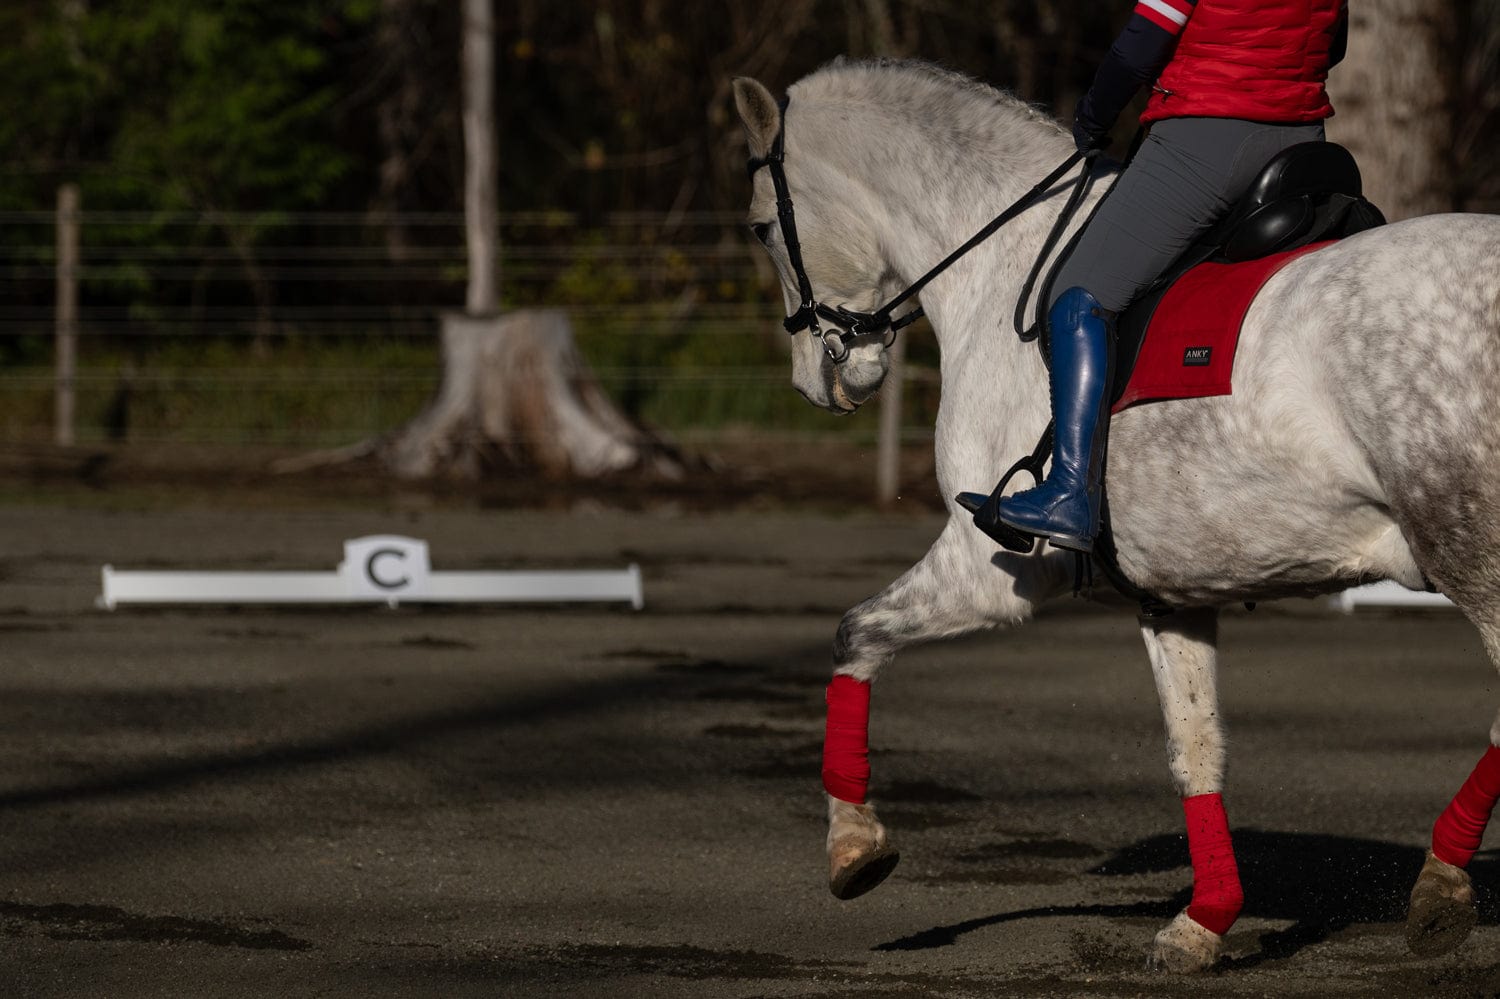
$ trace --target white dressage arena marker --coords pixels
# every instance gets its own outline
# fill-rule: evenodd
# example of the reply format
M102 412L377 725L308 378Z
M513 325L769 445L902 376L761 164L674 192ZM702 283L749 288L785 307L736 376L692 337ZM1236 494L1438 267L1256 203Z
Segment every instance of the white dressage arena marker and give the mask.
M1348 613L1361 606L1379 607L1456 608L1443 594L1409 589L1392 580L1380 582L1346 590L1331 597L1330 601L1333 607Z
M431 570L427 542L400 536L371 536L345 541L343 562L332 572L279 571L237 572L121 571L103 566L101 606L110 610L121 604L280 604L380 602L395 607L402 603L449 603L627 601L638 611L644 606L641 571L636 563L623 570L585 571L482 571L438 572Z

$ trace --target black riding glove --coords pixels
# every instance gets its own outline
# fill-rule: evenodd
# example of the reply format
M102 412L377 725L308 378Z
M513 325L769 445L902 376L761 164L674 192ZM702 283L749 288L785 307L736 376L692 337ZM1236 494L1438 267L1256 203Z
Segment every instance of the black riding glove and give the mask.
M1091 86L1079 102L1074 115L1073 135L1079 151L1086 152L1108 146L1111 127L1142 86L1155 79L1169 60L1176 44L1176 35L1136 12L1132 16L1099 66Z
M1084 153L1107 148L1112 141L1109 125L1102 125L1087 118L1085 106L1086 98L1081 100L1075 112L1072 133L1078 151Z

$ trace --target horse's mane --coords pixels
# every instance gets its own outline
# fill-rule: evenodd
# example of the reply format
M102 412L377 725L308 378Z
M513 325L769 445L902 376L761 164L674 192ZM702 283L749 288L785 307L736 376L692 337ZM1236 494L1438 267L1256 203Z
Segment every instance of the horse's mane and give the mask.
M839 56L794 84L793 89L808 98L823 101L879 105L895 113L903 113L917 123L973 121L995 123L997 118L1010 118L1013 124L1037 124L1062 132L1061 126L1047 113L1013 95L964 74L925 61L905 59L851 59Z

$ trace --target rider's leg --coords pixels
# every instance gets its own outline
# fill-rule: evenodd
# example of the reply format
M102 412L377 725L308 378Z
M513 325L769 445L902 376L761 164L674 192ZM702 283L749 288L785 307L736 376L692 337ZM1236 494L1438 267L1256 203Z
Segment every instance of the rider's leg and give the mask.
M998 520L1008 527L1026 534L1048 537L1052 546L1090 553L1100 518L1100 490L1108 417L1106 398L1112 380L1113 316L1083 287L1072 287L1058 299L1049 316L1051 356L1049 379L1055 423L1051 468L1046 480L1034 488L1002 500L997 511ZM976 516L976 524L987 529L986 517Z
M1106 196L1070 255L1060 266L1051 287L1051 305L1072 286L1086 286L1106 310L1122 312L1136 296L1165 271L1200 233L1229 211L1246 192L1269 160L1291 145L1324 139L1323 125L1272 125L1228 119L1186 118L1157 121L1132 162Z
M1137 156L1104 200L1051 285L1055 295L1049 320L1053 335L1052 389L1058 441L1069 440L1085 449L1064 462L1055 447L1053 468L1043 486L982 506L984 496L966 493L960 502L972 509L998 514L998 520L1030 533L1051 538L1057 546L1090 551L1096 526L1097 499L1089 500L1090 489L1097 491L1097 476L1077 472L1097 468L1106 443L1108 379L1100 392L1092 391L1096 371L1107 367L1108 313L1117 313L1170 265L1201 231L1226 212L1249 187L1266 161L1289 145L1322 138L1322 125L1278 126L1224 119L1189 118L1158 121ZM994 524L977 515L975 524L993 534ZM1084 288L1091 302L1075 296Z

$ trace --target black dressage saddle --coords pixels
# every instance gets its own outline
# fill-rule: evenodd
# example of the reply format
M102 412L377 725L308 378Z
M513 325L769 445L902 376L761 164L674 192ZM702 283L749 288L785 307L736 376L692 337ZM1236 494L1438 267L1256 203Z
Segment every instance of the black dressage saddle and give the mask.
M1251 260L1325 240L1339 239L1386 223L1378 207L1363 198L1361 177L1355 160L1346 148L1331 142L1308 142L1289 147L1268 162L1244 197L1228 215L1199 238L1117 318L1117 352L1111 400L1118 400L1126 387L1152 317L1171 285L1190 269L1204 262L1236 263Z
M1152 318L1172 284L1193 267L1206 262L1234 263L1251 260L1321 241L1339 239L1386 223L1380 209L1362 197L1362 180L1355 160L1346 148L1330 142L1311 142L1291 146L1268 162L1246 194L1227 216L1208 229L1150 286L1116 320L1116 360L1110 398L1112 403L1124 393ZM1092 560L1121 593L1139 601L1146 617L1170 612L1170 607L1136 586L1120 571L1110 522L1108 493L1106 484L1101 525ZM1040 469L1041 443L1030 459ZM1079 559L1080 578L1087 570L1084 559Z

